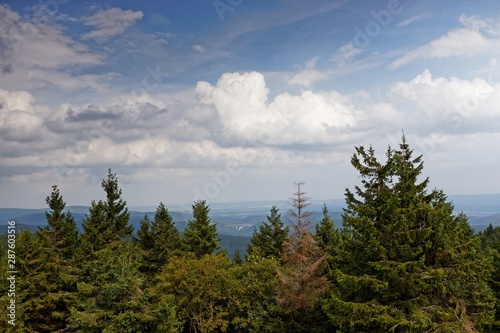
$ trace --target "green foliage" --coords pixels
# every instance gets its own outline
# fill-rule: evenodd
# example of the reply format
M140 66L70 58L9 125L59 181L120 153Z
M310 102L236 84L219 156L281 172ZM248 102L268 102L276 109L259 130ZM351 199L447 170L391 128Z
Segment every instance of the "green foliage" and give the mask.
M154 305L150 301L152 296L144 291L145 287L143 278L138 269L142 259L137 245L131 242L116 241L96 252L94 258L88 265L88 276L78 283L78 301L72 310L71 321L73 326L78 328L85 332L146 332L159 325L163 325L164 318L159 318L155 311L161 310L171 316L175 307L164 298Z
M162 266L166 264L171 256L178 252L181 244L181 240L180 235L167 208L161 202L156 210L153 223L151 223L146 215L141 222L141 226L138 232L139 242L141 247L144 252L144 270L152 275L158 272Z
M80 236L71 213L65 210L65 203L56 185L46 200L50 209L46 214L48 226L32 233L28 230L16 230L16 326L9 325L7 316L0 317L0 332L323 332L499 332L500 323L500 227L489 226L481 235L474 235L464 214L455 214L443 191L427 189L428 179L421 180L423 165L421 156L414 158L404 138L398 149L387 148L385 163L380 163L373 148L357 147L351 161L361 176L361 185L346 190L347 207L343 214L343 229L336 229L325 205L314 235L311 231L312 215L307 209L310 200L302 190L303 183L297 183L289 214L290 228L285 226L275 205L266 220L253 234L245 262L238 249L231 260L220 249L216 227L209 218L210 209L205 201L193 202L193 217L181 237L167 208L160 202L152 222L145 215L134 241L129 220L129 214L115 175L108 171L108 176L101 184L106 194L106 200L93 201L83 225L84 233ZM7 280L7 236L0 236L0 279ZM0 283L0 307L5 309L10 302L8 283ZM234 249L247 243L245 238L231 237Z
M182 236L182 243L185 251L194 254L195 257L199 259L206 254L210 254L219 249L219 241L216 229L216 225L211 223L211 220L208 214L210 210L205 200L198 200L192 205L193 217L194 219L189 221L187 226Z
M483 254L491 259L492 273L489 278L488 283L494 294L496 299L494 321L486 326L485 332L496 332L500 331L500 227L494 227L490 224L480 236Z
M54 290L54 286L51 281L47 279L48 274L45 268L45 264L48 258L44 256L45 253L43 245L38 237L26 229L16 231L15 251L16 255L15 268L17 272L15 275L15 292L16 316L15 327L6 322L9 318L4 315L1 316L0 325L4 332L51 332L54 324L50 319L52 309L44 304ZM2 309L6 309L11 297L8 297L7 289L2 290L0 297L0 302ZM5 259L2 263L2 281L5 281L9 275ZM3 286L8 287L4 282Z
M244 263L237 265L233 264L226 256L219 254L207 254L200 258L174 257L158 276L153 287L154 295L173 295L177 309L178 322L184 322L184 331L191 332L225 332L240 331L263 332L283 332L283 324L281 320L281 312L275 301L276 273L277 264L276 260L257 257L252 257Z
M264 332L269 333L273 332L280 333L285 331L285 323L283 322L284 312L278 305L276 299L276 289L278 281L277 272L280 263L275 258L264 258L256 256L249 256L243 264L234 266L231 269L236 281L235 285L237 297L235 306L232 310L234 313L232 321L234 328L244 332Z
M239 265L243 263L244 262L239 250L240 249L236 249L235 254L234 252L233 262L234 264Z
M231 324L230 307L236 300L235 287L236 281L230 271L231 263L226 256L207 254L199 258L172 258L169 263L157 278L155 290L155 294L174 295L179 321L185 322L190 332L225 332Z
M332 262L335 257L338 261L338 258L341 254L340 252L341 246L341 235L339 231L335 227L334 221L333 221L328 213L328 209L325 202L322 208L323 217L319 224L316 225L315 239L318 246L327 256L329 262Z
M76 282L79 277L74 264L74 257L78 244L79 235L72 215L68 212L64 212L65 204L57 186L53 186L52 194L45 199L51 211L46 212L48 226L40 229L34 234L28 231L21 231L16 240L16 256L18 260L16 268L20 273L17 282L18 296L17 300L22 314L26 316L22 322L22 327L27 330L39 332L52 332L68 328L67 321L70 314L70 308L75 300Z
M281 260L283 244L289 233L289 227L284 225L284 224L281 220L281 214L279 214L279 210L276 206L272 206L270 213L267 217L267 222L263 222L258 231L254 230L252 238L248 246L247 256L258 255L265 258L273 258L279 260Z
M418 182L423 166L420 156L414 159L404 137L399 150L388 148L386 155L387 159L385 165L378 161L372 148L357 147L351 162L361 175L362 187L355 186L355 193L346 190L346 208L343 218L343 242L347 260L340 260L332 275L335 283L330 299L324 303L324 308L333 322L340 325L341 331L399 332L420 331L445 332L473 332L484 322L488 322L491 317L492 296L484 280L488 270L485 259L478 255L479 244L464 215L454 216L452 205L446 201L446 195L437 190L427 193L428 178Z
M118 181L115 174L111 174L111 169L109 169L107 179L103 180L101 185L106 194L106 200L92 201L91 206L89 210L89 214L83 222L83 240L87 249L97 251L109 244L117 240L122 240L131 239L133 228L129 223L130 215L126 206L126 202L121 197L122 191L118 186Z

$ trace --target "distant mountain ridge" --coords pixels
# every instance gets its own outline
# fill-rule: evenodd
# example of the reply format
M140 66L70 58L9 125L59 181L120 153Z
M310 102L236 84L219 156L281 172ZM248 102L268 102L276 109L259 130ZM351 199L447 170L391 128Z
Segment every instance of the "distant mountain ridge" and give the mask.
M254 230L265 220L271 207L275 204L281 211L283 222L287 222L286 216L289 208L288 201L256 201L252 202L210 203L212 221L216 223L219 234L224 235L251 237ZM478 230L482 230L490 224L500 225L500 193L496 194L460 195L451 195L447 198L453 202L456 213L463 212L468 216L471 226ZM6 232L7 221L13 220L33 230L47 225L45 213L49 208L35 209L9 208L0 208L0 233ZM331 199L329 200L312 200L309 209L314 213L313 218L316 222L320 221L323 202L325 202L337 227L341 227L341 217L344 206L344 199ZM172 205L172 208L167 206L178 229L182 232L187 225L188 220L192 218L190 205ZM137 231L141 220L146 213L151 220L154 216L155 206L147 207L129 207L131 223ZM89 210L89 206L70 206L66 208L74 215L77 225L80 229L82 222Z

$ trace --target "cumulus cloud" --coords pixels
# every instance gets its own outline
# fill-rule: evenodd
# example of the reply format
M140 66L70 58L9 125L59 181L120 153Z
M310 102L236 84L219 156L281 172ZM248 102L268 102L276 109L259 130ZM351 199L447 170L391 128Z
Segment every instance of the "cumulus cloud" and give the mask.
M306 90L298 94L283 92L272 97L263 74L257 72L237 73L224 73L215 84L200 80L188 98L173 94L131 96L123 94L106 103L77 105L68 103L52 109L39 105L29 92L0 90L0 135L3 143L0 147L0 176L22 179L40 179L44 177L53 181L54 175L67 179L74 177L98 184L104 169L117 167L124 173L132 175L139 169L148 170L157 177L163 177L165 170L191 170L181 179L176 176L169 177L179 183L193 182L193 176L202 178L205 168L223 169L228 161L236 161L250 170L279 166L283 168L324 165L346 161L354 145L371 143L383 147L386 143L397 144L402 128L417 151L441 158L439 146L447 148L465 138L486 136L485 131L496 137L500 126L500 117L494 107L500 103L500 87L481 79L468 80L451 77L433 77L430 71L425 71L411 80L394 83L388 94L375 96L363 91L345 94L334 91L320 92Z
M262 74L255 72L248 73L225 73L214 86L206 82L199 82L195 90L201 103L213 106L217 111L225 134L229 137L245 143L279 145L326 143L336 142L332 132L354 125L356 121L355 115L349 107L338 100L336 94L319 94L308 90L299 95L293 95L285 93L279 95L271 102L268 97L269 90Z
M444 58L455 57L470 57L496 50L500 47L500 40L498 37L498 23L491 20L483 20L475 16L470 17L463 15L460 18L460 23L465 27L457 29L451 31L441 37L408 52L401 57L390 64L389 68L394 70L419 59Z
M116 36L122 33L129 27L133 25L137 20L142 19L143 15L142 11L125 10L118 8L108 8L110 9L101 10L91 16L84 19L85 25L94 27L95 29L83 35L83 39L93 39L100 42L104 42L115 36Z
M500 99L500 86L492 84L483 79L477 78L470 80L466 80L453 77L448 78L442 77L433 78L429 70L425 71L408 82L398 82L391 88L391 94L410 102L415 112L411 115L417 120L411 126L423 133L436 132L452 134L471 132L496 130L500 118L494 106Z

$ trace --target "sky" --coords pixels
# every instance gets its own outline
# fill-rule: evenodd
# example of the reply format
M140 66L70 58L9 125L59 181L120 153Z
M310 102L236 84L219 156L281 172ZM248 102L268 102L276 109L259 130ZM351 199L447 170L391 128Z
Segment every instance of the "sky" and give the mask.
M110 168L116 174L128 206L155 206L161 201L167 204L187 204L199 199L215 202L286 200L294 190L294 182L305 182L303 189L316 201L343 197L346 188L352 189L361 179L349 162L356 146L372 146L383 161L387 146L397 147L403 133L416 155L423 154L425 177L430 177L431 187L442 189L448 194L500 193L500 12L498 0L469 1L465 0L341 0L249 0L133 1L24 0L0 3L0 207L42 208L55 183L68 205L86 205L105 196L100 184Z

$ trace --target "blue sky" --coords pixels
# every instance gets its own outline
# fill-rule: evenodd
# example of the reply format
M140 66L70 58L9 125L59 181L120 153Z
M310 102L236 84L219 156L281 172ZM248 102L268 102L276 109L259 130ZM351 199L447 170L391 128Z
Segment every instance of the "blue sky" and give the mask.
M415 152L424 155L424 174L431 177L431 185L450 193L499 193L500 112L496 106L500 101L500 6L497 1L442 1L412 0L361 1L291 0L261 1L240 0L184 1L107 1L41 0L2 2L0 10L0 207L41 207L53 184L58 184L68 205L86 204L103 196L99 183L110 167L118 175L127 201L131 206L186 203L199 198L214 202L253 200L285 200L293 190L293 181L305 181L305 189L313 199L341 198L346 187L351 188L360 181L349 163L355 145L372 145L382 154L388 145L397 145L403 129Z

